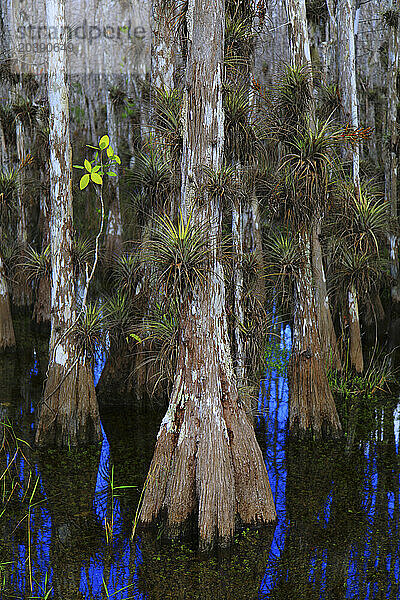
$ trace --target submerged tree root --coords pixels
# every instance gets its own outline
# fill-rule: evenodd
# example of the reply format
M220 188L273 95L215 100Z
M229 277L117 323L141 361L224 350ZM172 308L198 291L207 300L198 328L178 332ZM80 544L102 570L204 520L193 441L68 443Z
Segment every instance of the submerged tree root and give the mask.
M36 443L40 446L53 446L67 448L74 446L94 444L102 440L100 420L92 374L88 365L79 363L68 373L70 366L55 364L50 367L36 435Z

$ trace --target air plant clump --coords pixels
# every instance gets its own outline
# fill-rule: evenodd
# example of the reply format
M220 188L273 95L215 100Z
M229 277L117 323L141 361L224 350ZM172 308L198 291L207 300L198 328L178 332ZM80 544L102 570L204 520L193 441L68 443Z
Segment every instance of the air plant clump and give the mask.
M135 295L136 288L138 283L138 270L140 266L139 256L137 251L128 251L121 254L114 259L111 272L111 276L113 283L118 290L131 298Z
M226 152L231 159L241 162L246 162L257 159L255 155L259 149L256 144L258 140L256 127L255 114L251 120L253 109L251 102L249 91L247 87L239 88L228 87L225 91L224 96L225 130L225 138Z
M204 189L208 196L213 199L225 202L229 205L234 201L240 193L240 171L233 166L224 164L218 171L207 168L203 170L205 177Z
M51 279L51 257L50 246L48 245L45 249L40 252L36 251L33 247L28 247L24 256L22 265L28 281L31 281L36 283L43 278Z
M400 10L391 8L382 13L382 18L387 27L397 28L399 22Z
M356 248L346 246L345 243L339 243L335 253L331 268L331 284L337 296L343 298L347 298L348 291L352 289L356 289L360 295L367 299L372 293L376 293L379 289L382 277L388 270L388 264L387 259L380 257L374 253L368 252L364 252Z
M240 69L246 68L249 66L254 46L255 34L253 27L253 20L254 16L253 11L237 11L234 7L230 7L228 2L225 27L225 56L224 61L226 66L235 72Z
M303 260L298 241L287 228L286 230L271 232L265 243L265 259L266 281L273 289L277 299L283 307L287 307L292 300L293 292L293 284L300 275L303 264Z
M346 240L362 251L379 252L379 242L386 238L389 225L389 207L379 186L373 181L362 181L359 188L355 188L353 181L342 178L333 191L334 203L328 214L327 225L328 230Z
M340 116L341 105L342 107L339 89L337 83L322 85L319 90L319 101L317 107L317 111L321 119L328 119L333 118L337 120Z
M88 359L92 359L98 350L105 345L104 322L103 312L101 307L97 302L92 304L89 302L80 315L72 330L71 337L77 347L79 352Z
M19 94L15 99L12 105L13 115L17 118L27 126L31 127L35 124L38 111L38 106L29 98L25 97Z
M17 196L20 184L19 175L19 169L12 169L10 170L4 170L0 171L0 216L4 224L4 219L7 220L12 212L17 210Z
M103 312L105 328L110 337L110 341L113 346L122 346L132 340L137 338L134 332L137 327L137 317L135 317L134 307L131 298L123 291L118 290L116 294L109 298L105 303Z
M281 134L284 138L292 133L293 129L299 125L309 113L310 104L312 99L311 70L309 66L293 67L295 66L287 66L276 82L273 92L274 100L274 111L280 123Z
M167 146L171 155L175 158L179 158L182 148L182 135L181 122L183 98L182 91L177 88L169 89L164 87L158 88L153 86L152 91L152 97L154 116L154 126L157 133L160 137L162 141L164 151L165 153L165 146Z
M93 261L94 257L94 244L92 240L88 238L75 237L73 241L72 248L72 254L74 267L76 276L80 274L85 273L90 267Z
M174 185L171 170L171 160L165 158L160 149L149 147L147 152L140 151L136 156L134 167L127 176L135 191L141 192L150 204L154 206L162 206L174 190Z
M13 147L16 142L16 130L14 120L14 115L11 103L4 102L0 102L0 121L1 127L4 133L5 140L9 147Z
M126 105L127 101L127 94L125 90L124 90L120 87L116 85L115 86L111 86L108 91L111 101L114 105L116 108L120 108Z
M150 342L150 351L142 357L142 365L152 363L153 365L153 376L154 380L153 391L156 389L160 382L167 381L172 385L174 380L176 363L177 359L179 342L179 324L180 320L179 305L178 299L174 298L171 300L155 304L150 313L144 320L141 328L139 332L144 341Z
M192 291L197 282L204 283L208 269L210 257L210 241L208 237L208 228L206 223L195 223L191 214L186 221L181 213L176 224L167 215L159 216L154 219L153 233L151 239L144 243L143 252L143 261L154 268L155 277L159 284L162 284L167 292L172 293L183 299L186 293Z
M337 150L343 139L341 129L334 129L329 121L323 122L316 120L314 127L310 124L297 133L292 139L286 142L288 152L284 156L280 167L286 182L286 189L290 192L285 200L293 216L294 220L304 222L325 208L330 188L330 180L337 161Z

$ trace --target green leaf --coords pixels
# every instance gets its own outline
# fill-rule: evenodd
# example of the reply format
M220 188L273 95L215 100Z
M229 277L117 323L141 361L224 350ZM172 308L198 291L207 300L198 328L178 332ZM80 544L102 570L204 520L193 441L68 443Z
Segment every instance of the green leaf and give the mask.
M92 172L91 174L91 178L93 182L97 184L102 185L103 181L102 177L97 173L96 172Z
M117 164L119 165L121 164L121 160L119 156L118 155L114 155L114 159Z
M117 174L111 171L107 171L106 174L109 176L116 177L117 175Z
M99 148L94 146L88 145L86 145L86 147L97 150L99 150Z
M84 167L79 165L73 165L74 168L80 169L84 169Z
M108 147L107 150L107 155L109 158L113 156L114 156L114 152L112 148L113 147Z
M90 178L89 174L84 174L80 181L80 189L82 190L86 188L89 183L90 179Z
M90 162L86 159L85 158L84 165L86 169L89 173L92 171L92 166Z
M134 339L140 343L142 342L142 339L137 335L132 333L131 335L130 333L130 337Z
M110 142L108 135L103 135L105 136L102 136L99 142L99 146L101 150L103 150L107 148L109 146Z
M102 165L96 165L92 170L92 172L96 173L100 170L101 166Z

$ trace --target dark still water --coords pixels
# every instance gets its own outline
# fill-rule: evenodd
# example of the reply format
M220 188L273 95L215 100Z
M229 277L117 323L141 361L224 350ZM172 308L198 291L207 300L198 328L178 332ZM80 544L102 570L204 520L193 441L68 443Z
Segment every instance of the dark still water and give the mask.
M47 340L32 334L28 322L16 322L19 344L17 354L0 358L0 412L2 424L0 431L0 581L0 599L56 598L60 600L101 599L236 600L269 599L287 600L400 598L399 410L397 400L390 398L372 410L361 409L354 403L346 408L346 441L323 443L292 443L285 440L285 423L287 415L287 382L278 369L271 369L261 387L256 429L265 458L279 517L277 527L261 534L246 531L236 539L233 549L227 554L200 560L190 548L180 545L170 548L148 538L130 542L132 527L163 411L157 405L136 411L125 407L102 410L104 441L95 451L36 454L26 442L32 443L35 407L40 398L46 365ZM290 344L290 332L285 330L282 343ZM98 380L102 365L100 359L95 371Z

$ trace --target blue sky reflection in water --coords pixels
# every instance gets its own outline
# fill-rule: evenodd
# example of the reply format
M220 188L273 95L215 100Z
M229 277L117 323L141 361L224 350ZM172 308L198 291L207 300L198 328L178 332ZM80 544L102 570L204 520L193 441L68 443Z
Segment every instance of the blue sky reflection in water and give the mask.
M364 434L350 447L336 441L314 446L309 442L294 447L286 439L285 425L287 414L288 391L286 377L273 368L262 383L256 425L258 438L264 453L279 518L268 559L266 554L264 574L250 584L246 600L254 598L277 600L301 598L334 600L349 599L400 598L399 584L400 568L399 439L399 411L394 402L378 410L368 435ZM57 464L57 458L47 470L32 453L27 455L32 471L31 478L39 477L38 489L30 512L31 548L27 543L27 518L18 524L23 515L17 511L2 529L7 545L2 550L1 562L11 561L16 565L6 579L8 591L0 599L29 598L30 577L28 565L30 560L34 596L41 596L47 572L47 589L58 589L64 600L75 598L106 598L104 581L108 594L117 600L127 598L156 600L163 597L163 590L155 592L156 573L166 574L164 596L170 598L174 588L176 600L203 598L244 598L239 591L236 595L222 585L219 590L208 587L204 564L184 552L171 571L166 552L156 550L142 554L140 539L132 547L129 537L142 483L146 475L162 410L143 415L119 408L117 413L107 410L102 414L104 439L99 452L94 456L74 454L74 463ZM39 374L38 356L33 352L27 369L32 385L26 385L23 397L14 391L15 400L9 418L15 417L15 426L22 437L32 431L33 405L40 392L34 382ZM30 470L24 456L18 456L17 474L21 484L20 501ZM290 328L282 328L282 348L290 348ZM110 490L111 473L116 486L137 486L127 489L116 489L112 501ZM101 356L95 370L97 382L105 359ZM112 539L107 539L105 529L112 522ZM246 577L246 566L239 577ZM176 567L181 559L182 570ZM82 481L82 468L86 479Z

